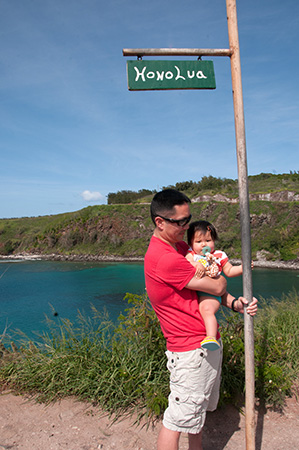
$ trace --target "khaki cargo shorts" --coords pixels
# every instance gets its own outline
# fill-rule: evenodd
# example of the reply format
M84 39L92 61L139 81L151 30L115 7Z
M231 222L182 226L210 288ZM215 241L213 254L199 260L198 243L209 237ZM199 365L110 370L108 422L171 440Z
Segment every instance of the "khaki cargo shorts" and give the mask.
M221 346L219 350L209 351L205 349L199 348L195 350L184 352L173 352L167 351L166 355L168 359L167 367L170 372L170 394L168 400L168 407L164 413L163 424L166 428L175 431L194 434L200 433L205 421L206 411L212 411L216 409L218 404L221 376L222 354L222 343L219 339Z

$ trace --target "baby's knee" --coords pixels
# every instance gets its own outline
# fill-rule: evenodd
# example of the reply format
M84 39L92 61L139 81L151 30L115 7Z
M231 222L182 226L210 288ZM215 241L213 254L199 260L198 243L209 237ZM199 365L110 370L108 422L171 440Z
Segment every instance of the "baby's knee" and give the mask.
M209 304L209 302L202 302L200 305L200 312L206 314L211 314L211 315L215 313L215 309L213 305Z

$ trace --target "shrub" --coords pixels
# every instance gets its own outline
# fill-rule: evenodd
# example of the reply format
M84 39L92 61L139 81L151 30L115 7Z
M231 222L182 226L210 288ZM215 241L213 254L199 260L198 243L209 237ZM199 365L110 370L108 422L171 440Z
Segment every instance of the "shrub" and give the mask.
M86 318L79 313L76 326L67 320L61 320L58 326L48 319L49 332L41 335L35 345L23 339L19 344L19 350L12 344L12 351L1 352L6 355L0 359L0 385L9 387L14 392L32 394L38 401L49 402L58 398L72 395L80 399L96 403L104 410L116 416L136 411L139 417L146 415L148 419L154 419L161 416L167 404L169 385L169 376L166 368L165 343L159 324L146 295L127 294L125 298L129 306L114 325L104 313L100 313L93 308L93 317ZM286 396L291 395L293 386L298 385L299 363L299 308L298 295L295 291L279 301L274 299L263 301L255 322L256 397L267 405L282 407ZM224 346L224 355L221 391L221 404L239 401L244 393L244 331L242 315L232 313L228 310L221 320L221 333Z

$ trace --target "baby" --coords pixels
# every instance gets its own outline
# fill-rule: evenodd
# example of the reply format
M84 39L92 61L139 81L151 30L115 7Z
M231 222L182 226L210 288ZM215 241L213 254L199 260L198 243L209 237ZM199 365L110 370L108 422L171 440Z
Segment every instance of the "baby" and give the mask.
M242 265L234 266L229 262L228 257L225 252L219 250L215 250L215 242L218 237L215 227L211 223L201 220L191 223L187 231L188 243L190 247L186 257L191 263L197 267L197 276L202 277L206 275L211 277L215 277L219 275L223 272L227 277L233 277L240 276L243 272ZM218 310L221 303L221 297L217 297L207 293L199 292L199 309L205 323L207 337L201 342L201 347L210 350L215 350L221 346L216 339L218 326L215 315Z

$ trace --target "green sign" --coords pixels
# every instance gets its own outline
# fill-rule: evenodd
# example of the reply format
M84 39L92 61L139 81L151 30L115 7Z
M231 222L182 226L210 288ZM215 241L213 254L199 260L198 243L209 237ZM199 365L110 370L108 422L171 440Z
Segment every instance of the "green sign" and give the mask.
M216 89L213 61L191 61L145 60L131 60L127 62L128 89L133 91L136 90L160 90L183 89Z

